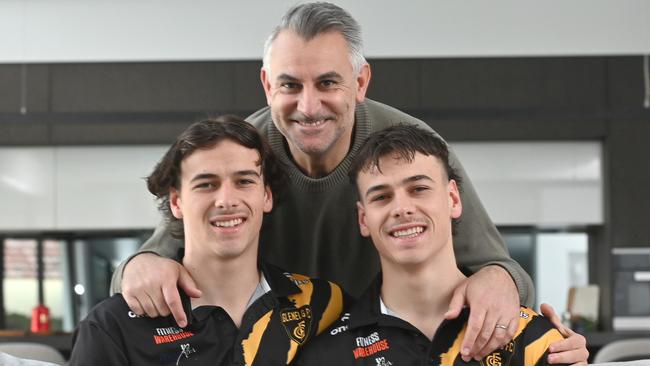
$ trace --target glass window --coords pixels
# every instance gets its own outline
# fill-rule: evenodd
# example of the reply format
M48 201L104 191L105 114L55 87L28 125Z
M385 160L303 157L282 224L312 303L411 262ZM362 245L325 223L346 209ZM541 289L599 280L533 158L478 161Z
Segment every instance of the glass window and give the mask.
M559 314L567 310L568 291L571 287L586 286L588 283L588 234L581 232L559 232L541 231L536 228L499 228L512 257L516 260L531 277L534 283L536 292L536 310L543 301L552 305Z
M112 274L119 263L137 250L140 246L151 234L150 230L117 233L97 233L85 235L62 236L56 239L38 237L0 238L3 270L1 303L0 310L0 328L24 331L30 330L32 310L39 304L39 239L42 247L42 300L50 313L50 330L54 332L72 332L78 320L85 317L88 311L96 304L109 296L109 287Z
M36 260L36 240L4 239L4 275L3 286L5 317L5 328L25 330L29 329L31 316L31 311L38 303L37 261Z
M559 313L567 310L568 291L571 287L586 286L588 282L588 235L584 233L541 233L537 235L536 262L536 274L537 306L542 302L550 303Z
M30 326L32 309L39 304L38 257L38 241L34 239L4 239L4 274L3 287L6 329L28 330ZM49 308L52 332L63 330L64 307L64 270L62 258L62 243L54 240L46 240L42 242L43 254L43 304Z

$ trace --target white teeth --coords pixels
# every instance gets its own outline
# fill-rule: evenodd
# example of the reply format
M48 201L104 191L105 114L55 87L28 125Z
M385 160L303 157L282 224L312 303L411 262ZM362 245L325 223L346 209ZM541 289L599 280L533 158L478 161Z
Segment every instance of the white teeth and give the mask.
M299 121L299 124L303 126L317 126L321 125L326 122L323 120L320 120L316 121Z
M400 230L396 231L391 234L394 237L400 238L403 237L413 237L420 233L424 231L423 227L419 226L418 227L414 227L404 230Z
M212 224L215 226L220 227L232 227L240 224L244 221L243 220L242 218L236 218L238 219L234 219L226 221L216 221Z

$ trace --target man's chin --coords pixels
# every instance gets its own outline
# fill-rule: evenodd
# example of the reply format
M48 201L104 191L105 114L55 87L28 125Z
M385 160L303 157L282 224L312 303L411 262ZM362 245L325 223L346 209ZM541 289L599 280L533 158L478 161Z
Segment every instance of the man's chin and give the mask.
M296 145L300 151L306 155L313 156L321 156L327 153L328 145L322 143L322 138L316 139L311 139L311 140L319 140L317 141L309 141L310 139L306 139L302 139L298 140Z

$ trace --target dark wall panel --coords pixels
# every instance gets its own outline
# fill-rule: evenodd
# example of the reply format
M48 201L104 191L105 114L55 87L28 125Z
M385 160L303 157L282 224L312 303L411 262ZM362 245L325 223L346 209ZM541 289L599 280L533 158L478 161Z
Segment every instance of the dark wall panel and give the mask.
M151 121L153 120L129 121L130 122L118 121L110 124L98 123L76 122L69 122L57 124L52 127L52 140L57 141L58 144L66 145L72 142L76 145L92 145L109 144L113 145L130 144L169 144L193 121L188 118L187 122Z
M644 87L643 61L641 57L621 57L619 58L612 58L608 60L608 76L607 80L609 87L609 107L614 108L638 109L643 105Z
M197 63L95 64L52 65L52 112L156 112L203 111L229 109L233 104L234 64L223 62L217 63L211 62Z
M606 145L606 173L607 183L605 195L607 202L608 232L609 246L650 246L650 226L647 221L650 216L650 126L650 110L643 108L644 89L643 84L643 63L641 57L618 57L608 59L607 77L608 91L608 106L611 114Z
M564 117L550 115L546 117L510 118L478 119L474 120L452 119L426 119L427 123L448 140L453 141L482 141L489 140L496 141L503 140L507 141L518 140L603 140L607 130L606 119L568 119Z
M26 65L26 87L25 94L26 104L25 102L26 113L33 113L48 112L50 109L49 101L50 103L49 65Z
M21 65L0 65L0 111L6 113L17 113L20 111L21 101Z
M49 145L51 142L48 124L30 121L26 121L18 115L14 115L11 121L4 121L0 118L0 146L35 145Z
M545 58L541 69L540 92L543 102L542 107L565 108L587 112L593 109L602 110L606 104L607 98L606 59L602 57L578 57L574 58Z
M371 62L371 79L368 92L368 97L396 107L402 109L414 109L421 108L420 87L421 71L420 69L421 61L417 60L375 60Z
M235 76L233 89L234 93L234 102L232 107L225 110L227 112L242 113L242 110L249 113L267 105L265 96L260 79L260 75L261 61L244 61L236 63L235 70Z
M20 113L23 106L26 108L26 112L44 112L48 110L49 105L48 95L49 97L49 82L48 65L0 65L0 113Z
M505 109L580 108L601 108L606 98L605 62L603 58L503 58L499 59L451 59L422 61L421 88L422 108L477 109Z
M650 112L646 119L627 121L623 120L611 121L609 137L606 147L608 155L608 163L607 170L609 183L607 188L608 206L609 211L608 215L611 227L610 245L621 247L628 246L650 246L650 227L648 223L650 213Z

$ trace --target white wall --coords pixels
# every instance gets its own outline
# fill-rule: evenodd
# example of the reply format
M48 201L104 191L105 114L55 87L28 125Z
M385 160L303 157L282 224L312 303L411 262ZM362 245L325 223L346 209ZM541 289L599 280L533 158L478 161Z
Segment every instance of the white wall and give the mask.
M53 183L55 171L54 155L52 148L0 148L0 202L4 208L0 212L0 229L45 228L53 228L55 221L53 209L55 205L55 187Z
M0 199L4 209L0 211L0 230L10 231L27 230L131 229L154 227L159 218L153 196L147 192L144 178L152 171L155 164L162 156L167 146L115 146L109 147L4 148L0 148Z
M596 142L482 142L480 143L453 143L452 147L460 158L491 218L497 225L533 225L551 227L559 227L571 225L603 224L602 149L601 144Z
M0 230L57 230L146 228L155 226L159 219L153 197L147 192L144 179L164 153L166 146L106 146L100 147L0 148L0 202L4 203L0 215ZM603 222L601 156L601 145L596 142L528 142L524 143L454 143L453 147L461 159L490 215L497 225L531 225L561 227L571 225L599 224Z
M151 0L1 0L0 5L0 63L124 61L143 61L260 59L264 39L294 0L211 1ZM335 0L338 4L350 11L362 25L366 43L366 54L371 57L513 56L520 55L610 55L650 53L650 2L643 0L571 0L522 1L518 0L469 1L419 0L405 1L381 0Z
M55 148L57 171L55 180L56 196L55 224L57 229L85 229L102 228L109 229L150 227L159 220L153 196L147 191L145 179L151 172L166 150L168 146L152 147L77 147Z

